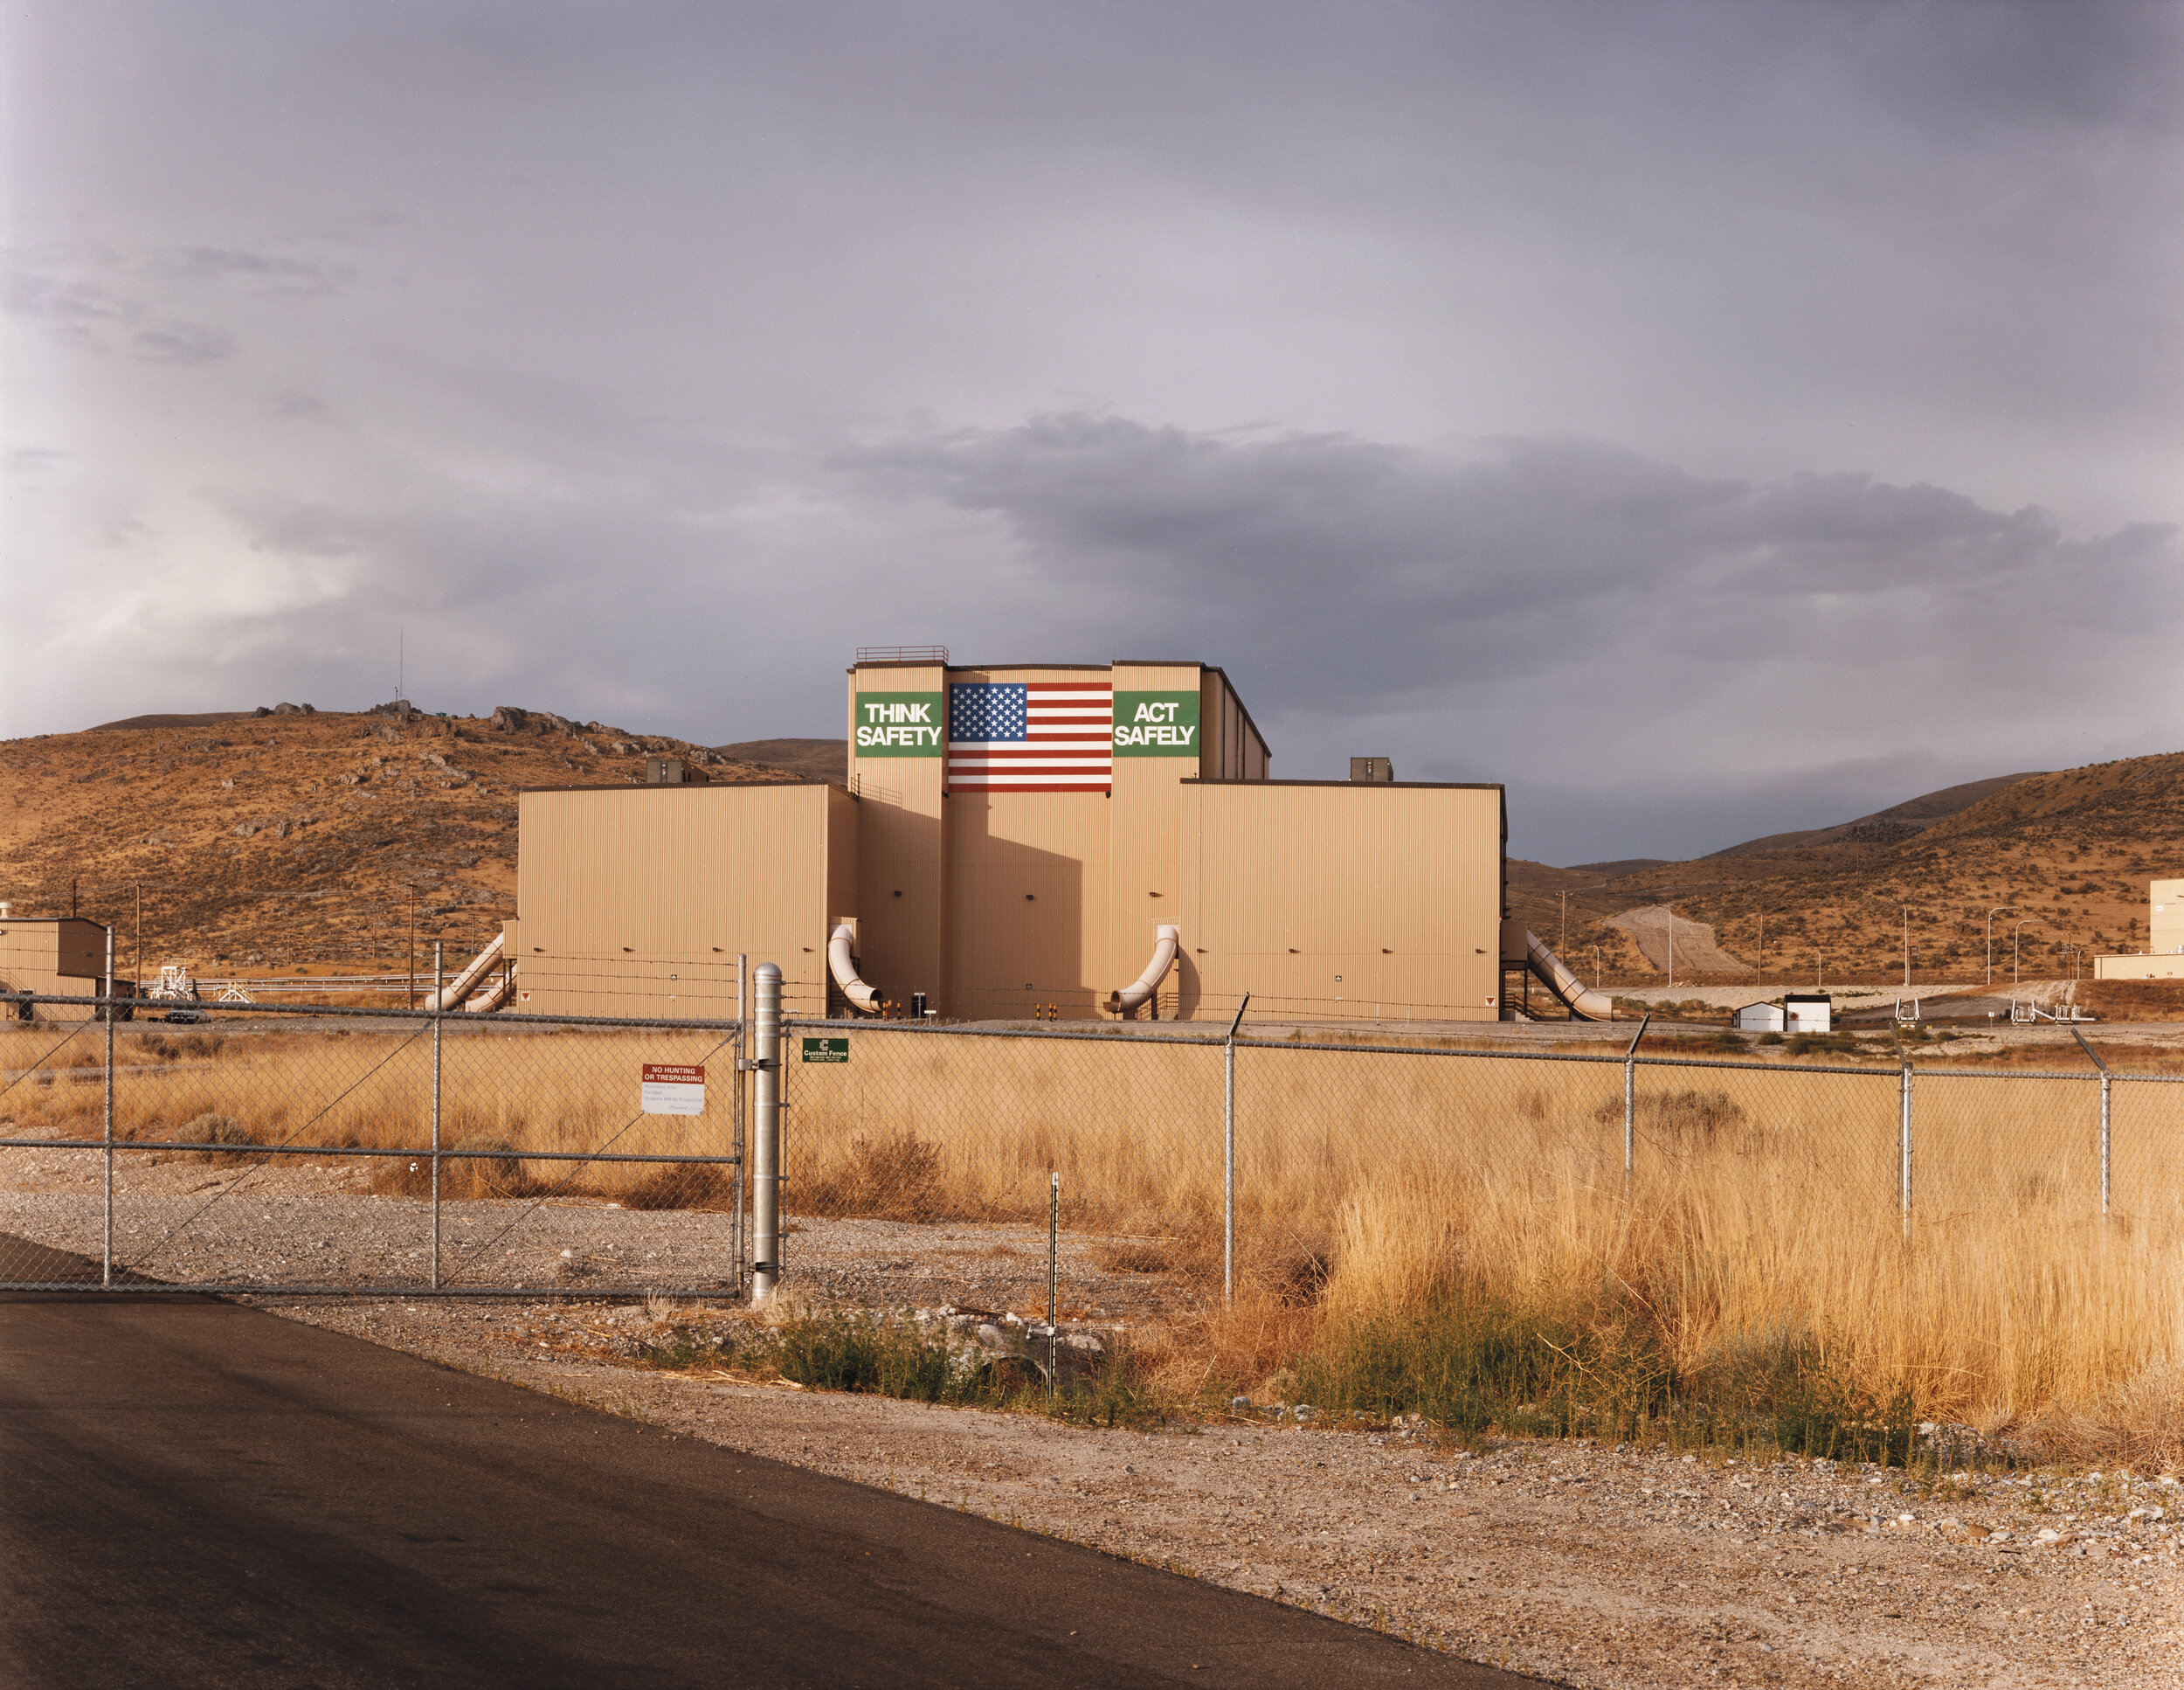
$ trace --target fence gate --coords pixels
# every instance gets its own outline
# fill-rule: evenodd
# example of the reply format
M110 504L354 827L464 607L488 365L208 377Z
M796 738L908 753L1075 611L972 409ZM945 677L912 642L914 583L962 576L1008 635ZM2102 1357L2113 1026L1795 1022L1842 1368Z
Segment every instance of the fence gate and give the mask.
M487 1296L621 1295L741 1296L748 1285L741 1025L207 1003L169 1022L171 1005L142 1001L120 1006L145 1018L120 1023L95 1000L38 999L41 1011L79 1007L80 1022L7 1020L0 1035L0 1287L19 1289Z

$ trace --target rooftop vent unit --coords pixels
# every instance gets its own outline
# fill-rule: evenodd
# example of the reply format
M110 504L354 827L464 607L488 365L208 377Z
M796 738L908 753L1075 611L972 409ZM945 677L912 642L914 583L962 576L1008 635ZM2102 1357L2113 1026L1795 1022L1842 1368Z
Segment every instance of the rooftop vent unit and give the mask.
M668 757L646 757L642 784L661 785L708 784L710 777L703 771L688 765L681 758Z
M1379 757L1352 757L1350 760L1350 779L1353 782L1393 783L1394 778L1391 759Z

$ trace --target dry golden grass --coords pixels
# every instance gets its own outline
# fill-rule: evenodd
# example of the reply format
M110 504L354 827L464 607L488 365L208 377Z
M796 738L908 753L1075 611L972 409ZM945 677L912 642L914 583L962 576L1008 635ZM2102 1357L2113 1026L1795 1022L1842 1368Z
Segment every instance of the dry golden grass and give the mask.
M2099 1217L2098 1089L2093 1080L1923 1072L1914 1077L1913 1216L1907 1229L1899 1209L1899 1077L1893 1069L1844 1076L1767 1069L1639 1070L1635 1177L1624 1180L1621 1064L1246 1049L1238 1083L1239 1259L1245 1295L1169 1365L1263 1381L1311 1340L1322 1324L1472 1294L1585 1319L1638 1311L1682 1376L1699 1382L1759 1347L1807 1344L1838 1377L1879 1399L1908 1384L1924 1414L2000 1428L2131 1401L2135 1382L2184 1359L2183 1086L2120 1080L2114 1088L2111 1219ZM1062 1173L1065 1224L1147 1239L1109 1250L1154 1251L1207 1283L1218 1280L1221 1160L1220 1051L1208 1048L928 1037L864 1031L849 1065L792 1070L792 1181L837 1194L874 1181L874 1145L923 1145L918 1184L950 1216L1041 1219L1050 1168Z
M951 1036L865 1028L843 1065L788 1067L787 1213L1040 1223L1058 1171L1066 1229L1099 1235L1094 1258L1111 1270L1170 1272L1198 1286L1199 1312L1173 1333L1163 1366L1170 1374L1265 1383L1336 1324L1469 1298L1548 1313L1565 1323L1636 1322L1684 1380L1703 1382L1763 1347L1804 1347L1839 1379L1879 1400L1908 1385L1924 1415L1995 1428L2033 1423L2111 1449L2174 1446L2177 1416L2155 1412L2184 1356L2184 1084L2120 1078L2112 1088L2111 1216L2100 1216L2098 1086L2091 1080L1923 1070L1914 1077L1913 1216L1898 1210L1900 1078L1892 1069L1839 1075L1774 1068L1639 1069L1633 1176L1625 1180L1621 1064L1286 1048L1241 1050L1237 1085L1238 1304L1210 1313L1221 1268L1222 1056L1217 1045ZM443 1143L540 1150L723 1153L732 1142L727 1053L708 1034L570 1033L451 1036L445 1046ZM154 1139L209 1113L233 1118L258 1141L415 1147L429 1141L430 1041L280 1034L241 1038L122 1074L117 1115L127 1137ZM96 1134L101 1096L95 1070L0 1093L0 1132ZM686 1119L636 1113L641 1062L715 1062L708 1114ZM709 1199L679 1169L591 1164L577 1188L677 1208ZM506 1190L538 1190L570 1178L567 1165L529 1160L509 1169Z
M715 1033L465 1033L445 1039L441 1070L441 1144L448 1150L722 1155L733 1153L733 1054ZM281 1032L224 1037L128 1035L117 1040L116 1133L123 1140L170 1142L208 1115L230 1119L243 1136L223 1135L226 1143L419 1149L432 1143L432 1047L429 1034ZM719 1199L704 1166L472 1160L443 1159L444 1195L516 1195L561 1186L658 1206L674 1194L700 1207ZM74 1067L48 1084L37 1076L0 1091L0 1132L10 1137L95 1137L102 1131L103 1086L98 1067ZM645 1062L702 1063L710 1060L707 1112L700 1117L645 1116L639 1112L639 1070ZM374 1188L402 1195L429 1188L429 1175L392 1158L371 1163ZM14 1035L13 1042L31 1049L31 1035Z

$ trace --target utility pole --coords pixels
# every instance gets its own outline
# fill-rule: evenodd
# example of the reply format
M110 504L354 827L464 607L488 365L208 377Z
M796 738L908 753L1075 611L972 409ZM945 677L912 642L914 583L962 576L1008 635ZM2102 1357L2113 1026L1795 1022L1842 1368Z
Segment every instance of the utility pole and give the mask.
M1664 904L1663 907L1667 917L1667 986L1672 989L1674 985L1674 918L1671 901Z
M416 1008L416 889L413 883L410 888L408 973L409 976L408 999L405 1007L411 1008Z
M1996 913L2014 912L2014 906L1993 906L1987 913L1987 934L1986 984L1991 987L1994 964L1993 952L1993 918Z
M1904 975L1903 985L1907 990L1911 984L1911 969L1908 935L1908 921L1909 905L1907 902L1902 902L1902 950ZM1886 902L1898 902L1897 898L1876 894L1870 894Z
M1561 902L1560 925L1557 951L1558 956L1566 952L1566 939L1567 890L1558 893Z

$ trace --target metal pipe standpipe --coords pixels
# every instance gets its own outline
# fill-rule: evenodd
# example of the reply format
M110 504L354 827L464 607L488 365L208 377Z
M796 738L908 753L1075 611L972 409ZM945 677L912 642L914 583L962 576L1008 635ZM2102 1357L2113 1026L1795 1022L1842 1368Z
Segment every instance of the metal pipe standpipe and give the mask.
M754 971L755 1025L750 1063L754 1072L754 1126L751 1168L753 1250L753 1306L769 1302L778 1288L781 1270L780 1198L782 1132L782 972L777 964L763 963Z

